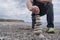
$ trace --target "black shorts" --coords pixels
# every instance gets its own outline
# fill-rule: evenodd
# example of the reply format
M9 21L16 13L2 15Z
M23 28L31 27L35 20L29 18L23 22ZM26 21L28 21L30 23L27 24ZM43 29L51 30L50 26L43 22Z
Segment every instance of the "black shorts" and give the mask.
M49 7L52 8L49 6L52 6L52 3L42 3L39 2L32 4L35 5L39 7L40 11L38 15L42 16L48 13ZM36 15L34 14L36 13L32 13L32 16ZM51 8L51 10L52 10L52 9Z

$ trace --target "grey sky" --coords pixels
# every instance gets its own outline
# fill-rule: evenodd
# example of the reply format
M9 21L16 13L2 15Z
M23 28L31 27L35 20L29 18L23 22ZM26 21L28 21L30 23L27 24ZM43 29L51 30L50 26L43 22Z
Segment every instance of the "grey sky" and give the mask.
M26 21L27 23L27 21L30 22L31 22L31 12L27 9L26 4L26 0L0 0L0 18L13 18L22 19ZM54 15L55 22L60 22L59 19L60 21L59 17L60 19L60 0L53 0L54 8L54 13L55 17ZM41 21L44 22L46 22L46 16L42 16L44 17L41 17ZM28 21L28 20L29 20L30 21Z

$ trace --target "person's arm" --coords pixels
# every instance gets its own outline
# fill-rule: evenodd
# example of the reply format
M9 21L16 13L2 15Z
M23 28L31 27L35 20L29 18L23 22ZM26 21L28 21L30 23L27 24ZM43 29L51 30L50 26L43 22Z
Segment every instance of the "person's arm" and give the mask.
M52 0L49 1L52 2Z
M52 0L40 0L40 2L52 2Z
M52 0L47 0L47 2L52 2Z
M26 2L27 6L27 8L30 10L31 9L33 0L27 0L27 4Z
M27 0L27 8L34 13L36 13L36 14L40 11L38 6L34 5L35 6L32 5L33 1L34 0Z

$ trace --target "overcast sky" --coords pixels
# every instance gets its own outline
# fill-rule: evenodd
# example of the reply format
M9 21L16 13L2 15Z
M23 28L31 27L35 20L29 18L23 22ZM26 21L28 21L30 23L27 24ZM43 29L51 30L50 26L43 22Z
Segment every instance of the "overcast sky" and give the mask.
M0 18L13 18L22 19L26 21L27 22L31 22L31 12L27 9L26 4L26 0L0 0ZM55 14L54 19L55 19L54 22L60 22L60 0L53 0L54 8L54 16ZM42 16L44 17L41 17L41 21L44 22L46 22L46 16Z

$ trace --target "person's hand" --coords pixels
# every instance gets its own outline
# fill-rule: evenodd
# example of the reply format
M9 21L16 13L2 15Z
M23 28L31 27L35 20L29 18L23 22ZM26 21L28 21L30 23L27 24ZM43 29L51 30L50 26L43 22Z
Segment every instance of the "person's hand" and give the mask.
M30 12L31 11L36 14L38 14L40 11L38 7L39 6L33 6L30 8Z

